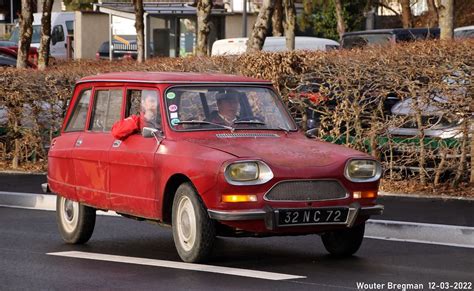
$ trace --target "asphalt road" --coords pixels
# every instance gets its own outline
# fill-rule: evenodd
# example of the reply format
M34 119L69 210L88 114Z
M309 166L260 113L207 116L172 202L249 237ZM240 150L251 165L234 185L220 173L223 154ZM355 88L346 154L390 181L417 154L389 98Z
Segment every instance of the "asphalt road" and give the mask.
M356 256L348 259L333 259L327 255L318 236L259 238L219 238L212 258L208 265L222 266L303 276L304 278L276 281L204 272L138 265L119 262L108 262L46 255L53 252L75 251L180 262L179 258L174 248L171 230L151 224L117 217L98 216L94 234L88 245L74 246L64 244L58 234L54 212L16 209L0 207L0 290L27 289L31 290L60 289L72 290L109 289L160 290L268 290L336 290L357 289L357 282L386 284L383 289L389 289L389 283L410 284L423 284L424 290L429 290L429 282L441 283L472 282L474 270L474 249L366 239Z

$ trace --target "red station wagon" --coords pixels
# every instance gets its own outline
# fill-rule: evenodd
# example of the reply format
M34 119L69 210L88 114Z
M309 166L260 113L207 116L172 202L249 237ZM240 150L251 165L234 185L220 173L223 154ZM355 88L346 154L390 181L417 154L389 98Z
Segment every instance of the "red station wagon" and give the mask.
M222 74L129 72L105 74L83 78L77 83L60 135L52 141L48 161L48 184L42 185L45 191L57 193L57 217L60 232L65 242L73 244L86 243L94 230L96 210L112 210L127 218L153 221L172 226L175 245L181 260L188 262L204 261L209 257L216 236L261 236L319 234L328 252L336 256L350 256L359 249L364 236L365 222L370 216L383 213L383 206L376 203L381 167L371 156L342 146L309 139L299 130L269 81ZM148 117L152 123L140 122L136 131L119 138L112 130L121 129L119 124ZM149 96L155 96L154 102L147 104ZM152 104L151 112L145 108Z

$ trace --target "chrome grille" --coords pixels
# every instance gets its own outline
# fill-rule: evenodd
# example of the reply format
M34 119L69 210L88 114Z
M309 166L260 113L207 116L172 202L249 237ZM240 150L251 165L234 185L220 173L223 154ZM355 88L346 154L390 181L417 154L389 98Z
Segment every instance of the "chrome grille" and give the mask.
M219 138L247 138L264 137L277 138L280 136L276 134L262 133L232 133L230 134L216 134L216 137Z
M336 180L299 180L294 181L282 181L273 186L264 196L265 200L272 201L315 201L339 199L346 198L348 194L342 185Z

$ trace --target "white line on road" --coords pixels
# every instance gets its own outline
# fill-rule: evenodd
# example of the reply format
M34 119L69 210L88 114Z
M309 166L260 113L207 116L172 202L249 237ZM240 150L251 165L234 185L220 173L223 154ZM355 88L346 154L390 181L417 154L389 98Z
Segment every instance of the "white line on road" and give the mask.
M301 276L278 273L259 271L236 268L197 264L186 263L180 262L131 257L111 255L95 253L72 251L63 252L47 253L47 255L95 260L102 261L125 263L131 264L178 269L205 272L222 274L269 280L278 280L301 279L306 278L305 276Z

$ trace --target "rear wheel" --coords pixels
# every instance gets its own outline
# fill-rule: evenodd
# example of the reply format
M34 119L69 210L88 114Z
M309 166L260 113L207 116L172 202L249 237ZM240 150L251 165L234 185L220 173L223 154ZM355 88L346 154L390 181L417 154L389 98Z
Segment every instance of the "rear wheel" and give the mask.
M206 260L210 254L214 243L216 234L214 221L210 219L207 212L194 187L189 183L182 183L177 190L174 198L172 212L172 219L173 237L177 251L182 260L186 262L201 262Z
M60 196L57 196L56 213L59 231L64 241L70 244L82 244L87 242L92 235L95 226L96 214L96 209L83 205L79 203Z
M323 244L328 252L332 255L336 257L347 257L352 255L357 252L360 247L363 240L365 229L365 223L361 224L348 229L333 231L325 233L321 236Z

